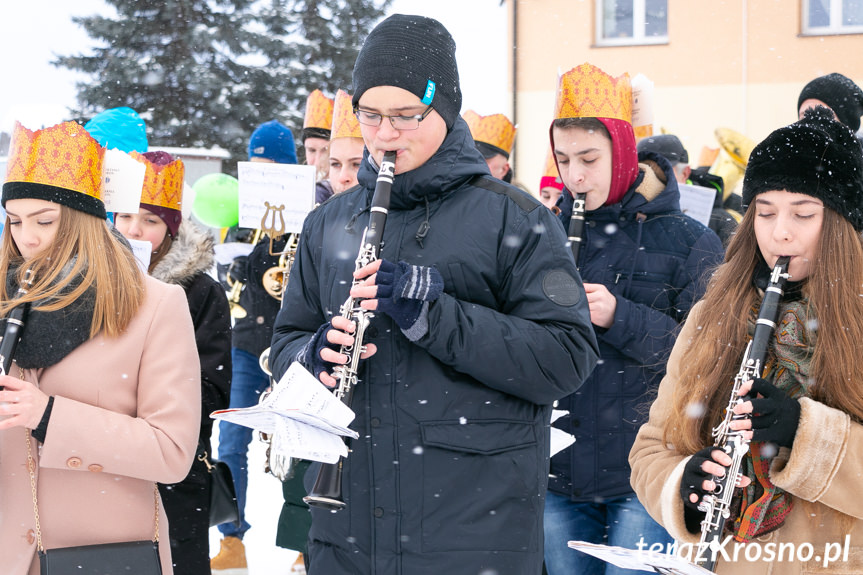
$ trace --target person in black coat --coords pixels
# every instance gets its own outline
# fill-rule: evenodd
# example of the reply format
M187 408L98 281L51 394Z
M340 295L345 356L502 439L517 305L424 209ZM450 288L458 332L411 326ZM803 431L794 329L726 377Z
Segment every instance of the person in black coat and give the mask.
M678 183L704 187L715 191L714 202L709 221L707 226L718 235L724 246L727 246L741 219L740 196L725 190L723 177L709 173L709 166L704 166L693 169L689 166L689 155L677 136L668 133L644 138L638 142L637 149L639 153L649 151L660 155L669 161L673 169L673 174Z
M203 459L212 456L210 441L213 424L210 412L228 407L231 378L231 330L229 306L225 292L220 283L208 274L214 266L213 237L189 220L183 220L179 207L182 196L183 164L164 152L149 152L135 157L146 165L147 173L139 213L115 213L115 228L130 240L151 241L153 249L148 271L151 276L164 282L181 286L185 290L195 332L195 338L201 366L201 382L202 410L198 449L191 469L184 481L168 485L158 484L168 519L171 550L175 572L191 575L209 575L209 521L210 493L207 467Z
M367 329L352 405L356 417L351 427L359 433L343 465L343 510L336 512L313 507L309 540L310 572L331 575L398 573L418 575L497 573L540 574L543 550L542 516L550 443L549 423L552 403L576 390L594 367L597 351L583 289L562 228L549 210L525 192L491 177L460 114L461 98L452 37L438 21L420 16L394 15L383 21L368 36L355 64L353 101L366 145L357 187L333 197L306 216L282 309L276 320L270 358L276 379L297 361L326 385L333 385L332 369L348 360L338 349L353 342L353 323L338 313L349 294L375 315ZM386 151L398 151L380 258L355 272L355 259L369 215L380 164ZM315 481L318 463L306 475L307 489Z
M243 317L237 317L233 326L231 355L233 366L230 408L245 408L258 404L261 395L270 385L270 378L260 365L260 356L269 346L272 335L272 327L281 302L264 289L263 276L267 270L278 266L281 252L285 244L285 238L275 240L271 249L270 238L266 235L259 238L249 255L236 258L226 272L232 281L244 284L238 302L246 313ZM251 527L246 518L245 509L248 480L248 448L254 434L250 428L223 421L219 425L219 459L227 464L233 476L240 514L240 524L226 523L217 526L223 536L219 553L210 561L213 572L231 572L248 568L243 538ZM249 161L288 164L297 164L295 141L289 128L274 120L258 126L250 138L248 149Z

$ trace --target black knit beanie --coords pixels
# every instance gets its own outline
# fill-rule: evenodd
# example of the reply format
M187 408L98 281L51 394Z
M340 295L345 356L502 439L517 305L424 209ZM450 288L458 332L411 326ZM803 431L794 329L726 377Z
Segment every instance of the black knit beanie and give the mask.
M863 231L863 150L848 127L834 120L830 111L821 106L805 111L804 118L790 125L776 130L754 148L749 159L744 178L742 194L743 204L747 207L758 194L769 191L780 190L808 195L822 200L824 204L845 218L859 231Z
M436 20L422 16L397 14L389 17L376 26L367 37L358 55L353 72L353 105L357 106L360 98L366 90L379 86L396 86L417 95L426 105L431 105L445 121L447 128L451 129L461 110L462 99L455 53L455 42L444 26Z
M800 94L797 105L798 110L803 102L808 99L816 99L825 103L833 110L840 121L856 133L860 127L860 119L863 114L863 90L850 79L840 73L832 73L817 78L808 83L803 89Z

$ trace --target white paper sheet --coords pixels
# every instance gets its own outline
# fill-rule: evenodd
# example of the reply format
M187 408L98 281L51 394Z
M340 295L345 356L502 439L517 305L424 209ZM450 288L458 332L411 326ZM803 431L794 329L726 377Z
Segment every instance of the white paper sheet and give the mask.
M264 400L258 405L246 408L220 410L212 413L210 417L258 430L273 436L271 445L277 454L328 463L336 463L339 457L348 455L342 436L356 439L360 436L348 427L355 417L353 411L334 396L332 392L299 364L295 362Z
M579 550L619 567L629 569L660 573L668 575L713 575L711 571L690 563L678 556L641 550L628 549L619 547L596 544L580 541L569 541L568 546L573 549Z
M687 184L678 184L680 195L680 206L683 213L695 219L706 226L708 225L713 207L716 193L716 189Z
M284 233L300 233L305 216L314 206L315 182L315 170L313 166L256 162L238 162L239 198L239 226L250 228L279 228ZM272 208L268 214L266 204Z
M564 449L571 445L576 441L574 436L559 429L552 426L550 436L551 447L550 450L550 456L553 456ZM570 414L568 410L562 410L552 409L551 423L553 423L562 416Z
M135 213L137 214L139 210L146 169L144 164L134 159L128 154L117 149L110 149L105 152L103 167L103 179L102 198L107 212Z
M147 271L149 267L153 247L150 241L137 240L128 238L126 238L132 249L134 255L140 267L144 273L148 273Z

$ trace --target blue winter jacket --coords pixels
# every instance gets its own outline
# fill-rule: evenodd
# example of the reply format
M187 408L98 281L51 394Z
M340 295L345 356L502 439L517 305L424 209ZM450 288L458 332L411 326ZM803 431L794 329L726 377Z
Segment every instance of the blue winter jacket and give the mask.
M721 242L714 232L680 211L678 189L671 165L661 156L647 152L639 154L639 176L620 202L588 213L578 264L584 283L603 283L616 298L617 305L613 324L608 330L594 326L600 348L600 360L591 376L579 390L559 402L559 408L571 412L553 424L576 437L575 443L552 458L549 489L574 501L593 502L632 494L628 455L640 425L645 421L650 400L665 372L665 365L680 326L694 303L703 295L711 269L721 263L724 251ZM559 203L561 221L569 222L573 197L565 190Z
M542 517L547 481L551 403L576 391L593 368L598 352L582 287L562 227L549 210L519 189L491 178L463 120L459 117L439 150L423 166L395 177L381 258L437 268L444 280L444 294L428 307L428 333L411 343L386 314L378 313L370 324L367 341L377 345L377 354L362 362L352 405L357 417L351 427L360 433L344 463L343 494L347 507L337 513L314 509L309 543L312 571L325 574L436 575L443 573L539 573L543 554ZM280 377L321 325L328 322L346 300L377 174L366 153L359 175L360 186L331 198L308 215L303 228L282 311L276 319L271 357L274 375ZM318 469L314 464L305 477L309 489Z

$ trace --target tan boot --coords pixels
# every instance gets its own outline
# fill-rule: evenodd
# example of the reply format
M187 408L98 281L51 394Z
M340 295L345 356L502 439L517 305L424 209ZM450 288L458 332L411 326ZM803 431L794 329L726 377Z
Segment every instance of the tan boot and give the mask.
M248 571L244 545L240 538L229 536L225 536L221 541L219 553L211 559L211 570L214 575L247 575Z
M292 565L289 571L290 575L306 575L307 573L305 566L303 553L299 553L295 561Z

